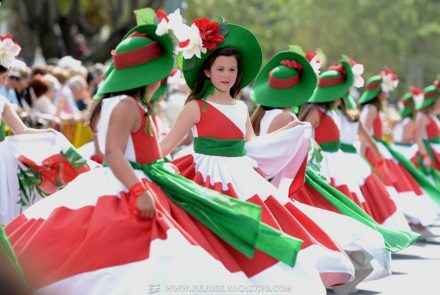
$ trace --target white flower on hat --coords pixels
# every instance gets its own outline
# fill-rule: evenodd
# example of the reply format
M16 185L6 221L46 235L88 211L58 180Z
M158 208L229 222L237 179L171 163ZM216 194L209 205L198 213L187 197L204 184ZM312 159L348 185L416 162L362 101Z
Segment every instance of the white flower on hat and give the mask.
M13 42L12 38L9 37L0 39L0 64L6 68L7 68L11 67L14 62L15 58L19 53L21 49L21 47L17 44Z
M422 89L413 87L411 90L412 97L416 105L418 105L422 103L424 99L424 93Z
M180 13L180 9L178 8L172 13L167 16L165 15L160 15L158 16L162 18L160 22L157 26L156 32L156 35L161 36L168 33L171 29L173 31L177 38L176 31L178 32L183 23L183 21L182 17Z
M200 31L198 27L193 23L190 27L186 25L182 25L180 29L180 36L176 35L179 41L179 46L178 51L183 53L183 57L186 59L191 59L194 55L198 58L201 58L201 53L206 53L207 49L203 45L203 41L200 35Z
M307 52L306 55L306 57L313 69L316 75L319 76L320 72L321 65L321 61L319 60L318 55L314 52Z
M364 85L364 80L362 76L362 75L364 72L364 66L361 64L357 63L352 66L353 78L353 85L357 88L363 87Z
M381 72L382 81L381 86L382 91L388 93L394 90L397 86L399 81L396 74L391 71L390 69L386 69L386 70Z

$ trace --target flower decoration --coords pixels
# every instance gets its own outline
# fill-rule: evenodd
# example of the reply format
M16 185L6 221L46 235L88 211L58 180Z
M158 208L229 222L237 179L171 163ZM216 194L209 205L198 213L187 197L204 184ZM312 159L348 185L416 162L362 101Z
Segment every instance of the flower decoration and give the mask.
M200 35L203 41L203 45L207 50L211 50L215 49L218 45L224 41L224 37L220 32L220 25L219 23L214 21L210 21L206 18L202 18L200 19L196 19L195 18L194 23L198 28L200 32Z
M397 74L393 73L390 69L386 69L380 73L380 75L382 79L381 87L384 92L388 93L394 90L397 86L399 81L398 78Z
M414 87L410 90L412 97L412 98L416 104L421 104L424 98L424 94L423 90L419 88Z
M318 57L316 52L307 52L305 55L307 59L312 67L316 75L319 76L320 72L321 64L321 62Z
M157 10L156 15L160 22L157 26L156 33L159 36L169 33L171 29L176 36L180 32L179 28L183 25L183 21L182 17L180 13L180 9L176 9L174 12L168 15L162 10Z
M200 59L202 53L206 53L207 49L203 45L203 41L200 35L199 29L196 24L192 24L191 27L187 27L183 32L184 40L179 40L179 44L178 51L183 53L183 59L190 59L194 56Z
M16 43L12 40L12 35L7 35L3 36L0 36L0 64L6 68L8 68L12 66L15 60L15 58L19 53L21 51L21 47Z
M354 59L350 58L350 64L352 68L353 76L353 86L357 88L363 87L364 85L364 80L362 76L364 72L364 66L361 64L357 63Z

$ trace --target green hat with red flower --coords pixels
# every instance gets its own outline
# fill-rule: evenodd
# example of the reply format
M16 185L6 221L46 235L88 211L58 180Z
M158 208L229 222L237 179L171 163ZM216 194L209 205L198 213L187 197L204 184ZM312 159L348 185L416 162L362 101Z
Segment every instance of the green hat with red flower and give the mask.
M421 110L426 108L434 104L435 103L439 96L439 83L436 79L432 84L428 86L423 89L423 93L424 95L422 100L416 101L416 106L415 106L417 110Z
M410 91L404 94L401 98L399 102L400 116L403 118L407 117L411 115L415 108L415 102L422 100L424 95L423 90L419 88L413 87Z
M174 27L174 33L179 41L178 51L180 52L178 58L178 64L182 71L186 82L189 87L193 88L202 70L204 63L210 55L219 50L225 48L234 48L240 53L240 65L242 72L240 87L242 88L249 84L256 76L261 66L262 60L262 51L259 43L254 34L244 27L234 24L226 23L221 17L210 21L206 18L200 19L195 19L191 26L181 24L178 28Z
M369 78L367 82L366 89L359 99L359 103L363 104L372 100L380 94L380 92L384 92L388 93L394 90L397 86L399 81L398 76L389 69L385 69L387 70L381 71L379 75L375 75Z
M312 103L318 103L331 102L344 97L348 92L353 83L353 74L350 63L347 60L343 59L336 65L330 66L329 70L328 70L320 74L318 86L315 90L313 94L308 101Z
M257 104L270 107L286 107L299 106L306 102L312 94L317 84L317 75L314 69L302 50L302 49L296 46L292 46L290 51L286 51L278 53L268 61L259 73L255 81L251 95L251 99Z
M131 29L111 53L113 61L105 75L105 79L101 84L98 89L96 97L102 96L103 94L120 92L148 85L166 78L174 65L173 52L173 43L169 34L157 35L156 33L157 25L149 24L151 25L140 25Z

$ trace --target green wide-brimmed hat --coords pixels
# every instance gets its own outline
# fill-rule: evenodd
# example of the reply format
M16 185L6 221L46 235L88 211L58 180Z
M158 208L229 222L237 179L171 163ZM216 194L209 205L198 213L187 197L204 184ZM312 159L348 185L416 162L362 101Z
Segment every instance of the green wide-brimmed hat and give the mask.
M356 101L353 97L353 96L348 93L344 96L343 95L343 100L345 104L347 110L354 110L358 109Z
M374 75L367 80L366 89L362 94L358 102L362 104L372 100L373 99L381 92L381 88L382 78L380 75Z
M312 94L317 84L317 77L312 67L304 55L290 51L284 51L277 54L271 58L259 73L255 81L251 95L251 99L257 104L270 107L288 107L299 106L306 102Z
M438 98L439 96L439 92L438 88L434 85L430 85L426 87L423 90L424 95L423 100L416 102L416 107L415 105L416 110L421 110L426 108L434 104Z
M413 97L413 93L411 91L406 93L401 97L400 102L402 106L400 112L400 116L403 118L407 117L411 115L415 108L415 106Z
M115 93L148 85L166 78L169 74L174 64L173 53L173 41L167 33L161 36L156 35L156 25L149 24L147 25L140 25L135 27L130 30L112 53L113 61L105 75L105 79L99 87L97 93L94 98L98 98L107 93Z
M198 79L204 63L210 55L219 50L225 48L234 48L239 52L241 61L240 65L242 73L240 88L247 86L255 77L260 69L262 62L262 50L260 45L254 34L244 27L234 24L227 23L229 24L225 24L224 37L223 41L213 49L209 50L205 53L201 53L200 59L194 56L190 59L183 59L182 66L183 75L188 86L192 89Z
M319 80L318 86L315 90L312 96L310 97L309 102L314 103L318 103L331 102L344 97L348 92L353 83L353 75L352 71L351 66L348 61L342 60L336 65L331 67L320 75Z
M162 96L166 93L167 89L167 78L163 79L162 79L159 87L156 91L151 98L151 101L154 102L156 101Z

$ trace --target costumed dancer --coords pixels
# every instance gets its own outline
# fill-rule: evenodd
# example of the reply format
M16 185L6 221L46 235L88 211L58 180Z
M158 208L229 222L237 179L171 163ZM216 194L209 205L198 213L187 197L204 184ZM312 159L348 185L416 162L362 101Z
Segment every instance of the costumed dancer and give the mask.
M288 236L261 222L261 207L232 198L200 186L174 173L173 166L164 166L157 138L157 129L152 120L151 97L173 66L173 43L168 33L161 32L157 25L141 25L130 30L112 53L113 61L104 81L99 87L97 95L101 97L96 103L91 114L90 125L95 130L108 167L93 169L79 176L62 190L35 204L6 226L6 232L31 288L40 294L144 294L146 289L152 292L163 291L173 285L190 286L186 293L199 293L197 286L248 286L254 284L284 284L289 286L290 294L324 294L325 290L315 269L294 264L302 241ZM267 254L272 266L267 276L251 276L235 257L235 250L257 266L266 265L267 261L254 252Z

